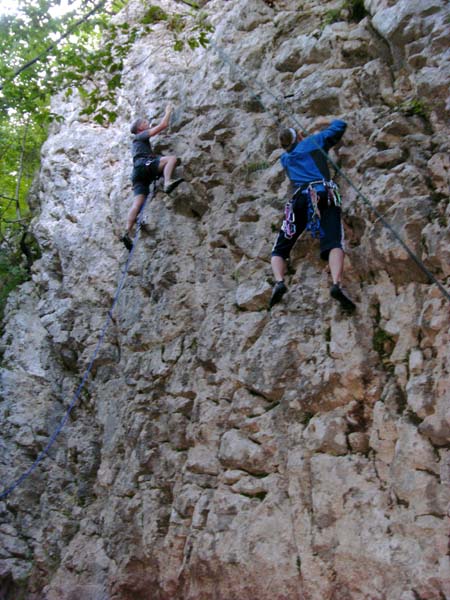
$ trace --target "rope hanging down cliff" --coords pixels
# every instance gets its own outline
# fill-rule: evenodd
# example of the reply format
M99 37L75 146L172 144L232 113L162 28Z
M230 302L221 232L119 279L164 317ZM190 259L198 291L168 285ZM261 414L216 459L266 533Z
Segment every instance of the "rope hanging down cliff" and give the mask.
M294 122L305 135L308 135L307 130L289 109L283 99L278 97L264 84L260 82L254 77L250 77L246 70L241 67L221 48L211 39L210 44L224 64L228 64L231 70L238 73L238 78L249 91L252 96L257 100L265 112L271 115L278 124L280 119L263 103L259 94L263 92L273 98L282 112ZM409 256L419 268L428 278L429 282L435 284L446 299L450 302L450 294L439 280L433 275L420 258L416 256L399 234L370 201L367 197L342 170L324 151L319 145L315 144L318 150L333 167L338 174L341 175L351 188L355 191L357 195L374 214L400 244ZM255 93L252 89L257 89L260 93Z
M112 314L120 297L134 252L142 224L143 214L147 201L151 201L156 193L156 183L154 183L149 195L145 200L138 215L136 231L133 240L133 244L119 280L110 310L108 312L107 317L100 334L91 359L75 392L70 404L58 426L52 434L44 449L41 451L31 466L15 481L3 490L0 494L0 501L9 495L31 475L49 452L66 423L84 387L104 340L106 332L113 318Z

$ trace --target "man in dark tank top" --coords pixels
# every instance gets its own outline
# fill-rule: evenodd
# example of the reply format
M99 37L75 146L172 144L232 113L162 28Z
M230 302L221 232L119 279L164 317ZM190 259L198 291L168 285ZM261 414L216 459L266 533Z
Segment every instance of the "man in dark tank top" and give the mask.
M147 119L139 118L134 121L130 129L134 136L131 147L133 162L133 169L131 177L133 186L134 200L127 219L127 231L121 239L129 251L132 247L131 232L140 210L149 192L150 184L163 174L164 179L164 192L168 194L176 188L185 179L181 178L176 179L172 178L177 161L176 155L164 156L155 154L149 139L167 128L169 124L172 107L169 105L161 122L157 125L152 127Z

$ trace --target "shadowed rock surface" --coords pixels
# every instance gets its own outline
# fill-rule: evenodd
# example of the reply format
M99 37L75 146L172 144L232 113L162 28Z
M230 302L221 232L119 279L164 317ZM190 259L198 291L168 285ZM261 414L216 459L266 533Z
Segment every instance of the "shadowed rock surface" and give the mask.
M286 110L309 129L318 117L343 118L349 125L342 144L331 155L436 277L449 288L450 269L448 4L443 0L365 0L365 17L330 1L211 0L204 5L216 28L214 39L234 63L225 63L213 49L174 54L163 24L148 38L136 43L124 69L125 87L118 104L119 120L105 129L80 116L81 100L55 98L54 107L66 120L53 128L42 152L42 164L35 190L35 230L43 255L33 266L33 279L10 296L2 342L0 474L3 488L29 467L63 417L95 348L128 254L120 241L131 197L128 123L139 114L160 116L169 100L176 109L169 135L159 136L159 151L183 157L178 172L187 179L169 198L160 193L146 210L149 232L141 234L114 317L81 397L47 459L0 506L0 597L6 600L440 600L450 598L450 564L447 552L450 487L450 380L449 303L342 177L347 251L345 285L358 307L355 316L346 317L329 297L330 276L318 257L317 243L304 235L293 252L286 296L271 312L266 311L271 291L270 253L289 188L278 160L277 125L295 125ZM132 20L142 5L130 3L122 19ZM257 80L266 90L250 86Z

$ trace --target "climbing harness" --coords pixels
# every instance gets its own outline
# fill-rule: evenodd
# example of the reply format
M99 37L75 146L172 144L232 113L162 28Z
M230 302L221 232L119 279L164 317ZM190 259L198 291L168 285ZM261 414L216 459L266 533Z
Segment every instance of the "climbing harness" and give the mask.
M277 107L294 122L297 127L307 136L308 132L286 105L283 97L278 97L264 84L260 82L254 77L250 77L247 72L228 56L229 55L212 40L210 40L210 46L217 54L222 61L229 66L231 72L242 73L242 75L237 75L241 82L248 88L249 92L267 113L272 115L275 121L280 125L280 120L263 102L260 96L261 92L265 93L277 103ZM421 271L427 276L429 281L435 284L446 299L450 302L450 294L443 285L430 271L424 264L412 251L397 232L365 195L341 169L325 151L313 140L313 142L339 175L340 174L366 205L370 210L400 244ZM256 86L259 90L259 93L252 91Z
M319 204L320 198L316 188L319 185L323 186L327 195L327 200L328 206L334 205L340 208L342 205L342 200L339 191L338 185L332 180L317 180L299 188L294 194L291 200L285 206L283 223L281 228L286 238L290 239L295 235L296 231L294 205L295 200L299 197L299 194L307 193L307 221L306 230L310 232L311 236L314 238L322 237L323 233L320 222L321 216Z
M333 204L337 207L342 207L342 201L339 190L339 186L332 180L328 181L324 179L313 181L301 187L294 193L294 198L300 193L307 192L311 198L312 203L317 210L320 219L320 214L318 206L319 197L316 188L318 186L322 186L327 194L328 207Z
M110 310L108 312L106 320L100 334L91 359L84 373L81 381L73 396L69 406L59 424L51 436L45 447L39 454L30 467L19 478L0 493L0 501L7 497L11 493L25 480L31 475L49 452L56 440L58 436L66 424L73 409L84 387L88 377L91 372L99 351L104 341L105 335L110 323L113 319L113 312L122 291L139 235L143 217L143 213L147 202L152 200L156 193L156 184L153 182L151 192L144 201L138 215L136 229L132 247L122 272L113 300Z
M151 159L146 161L145 164L146 167L150 167L153 163L157 161L157 158L153 158ZM154 178L157 179L157 178L158 177Z
M133 165L133 169L137 169L145 167L148 169L154 163L158 160L158 157L154 156L149 158L147 157L136 157L134 162ZM157 178L156 176L155 179Z
M334 205L340 208L342 204L341 198L337 184L332 180L328 181L322 180L320 181L314 181L309 184L306 190L308 195L307 220L306 230L310 232L313 238L323 237L323 232L320 221L321 215L319 205L320 197L315 186L319 185L323 186L327 195L327 200L328 206Z

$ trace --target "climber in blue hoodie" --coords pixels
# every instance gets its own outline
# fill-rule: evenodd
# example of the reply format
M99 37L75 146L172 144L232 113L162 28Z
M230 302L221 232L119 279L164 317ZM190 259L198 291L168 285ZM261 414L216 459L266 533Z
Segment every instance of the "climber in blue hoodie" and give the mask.
M330 148L339 142L346 129L346 123L341 120L333 120L330 125L318 133L306 137L291 128L283 128L279 134L280 145L285 149L280 160L295 191L291 200L286 204L283 224L273 247L271 262L275 283L270 302L270 308L281 300L287 289L284 279L287 269L287 260L294 244L304 230L310 231L311 235L320 239L320 257L328 261L333 282L330 292L331 297L337 300L348 313L355 310L355 305L344 293L341 288L344 263L344 236L341 220L341 202L338 187L331 179L326 154Z

